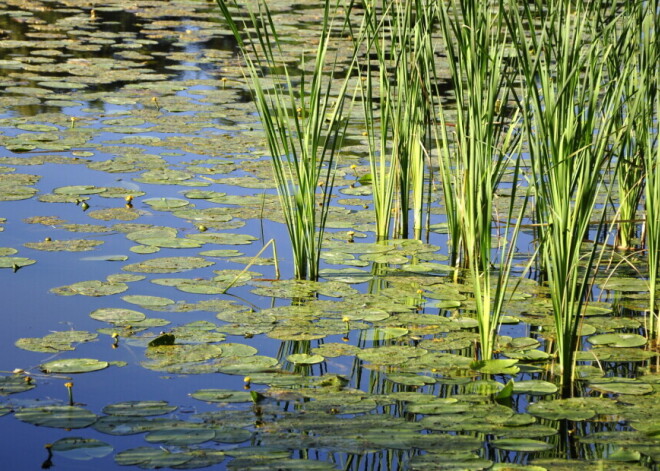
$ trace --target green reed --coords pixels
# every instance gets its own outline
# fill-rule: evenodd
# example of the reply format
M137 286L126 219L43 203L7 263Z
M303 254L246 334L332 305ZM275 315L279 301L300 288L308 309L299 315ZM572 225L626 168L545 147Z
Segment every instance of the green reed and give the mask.
M614 47L612 53L607 56L607 70L610 77L617 77L622 69L629 67L636 69L641 73L626 74L619 112L613 115L614 126L621 131L620 137L612 143L617 160L616 178L618 194L618 201L616 222L617 226L617 234L615 244L618 249L631 250L640 245L638 230L639 225L638 211L641 200L644 194L644 159L639 138L643 136L644 122L647 117L644 110L647 106L649 97L641 93L647 79L642 63L643 59L641 54L643 39L639 28L644 9L641 3L626 6L624 12L613 26L603 28L603 40Z
M618 112L622 90L622 76L629 70L625 67L614 80L607 80L604 66L611 51L596 33L604 26L596 21L603 2L573 3L565 0L548 5L539 0L525 5L523 13L511 7L510 28L518 44L518 57L525 84L523 104L533 179L535 210L539 231L541 266L549 288L553 310L556 346L564 396L571 393L579 326L592 284L596 255L596 243L586 253L581 250L583 241L589 238L592 218L612 150L611 143L615 136L615 120L611 118ZM526 25L536 25L541 16L541 30L531 31ZM602 221L595 230L598 236L603 228Z
M283 60L285 46L277 31L276 25L265 0L258 1L257 10L248 10L248 18L239 24L234 18L228 0L217 0L221 12L237 41L246 63L253 96L266 133L278 192L292 247L295 278L317 280L321 248L334 182L335 159L344 137L348 121L345 107L348 87L353 61L342 72L346 78L338 81L333 80L334 73L340 71L337 62L329 59L334 23L332 10L339 4L325 0L317 48L307 54L313 53L314 65L310 73L306 71L304 52L302 58L301 74L295 76ZM238 7L238 3L234 0L231 5Z
M387 239L394 230L397 236L408 237L409 227L408 211L412 208L414 237L420 238L423 220L424 183L428 157L428 130L433 102L429 95L433 60L432 38L431 34L434 2L427 0L416 0L408 2L385 0L379 7L372 3L365 4L366 41L368 52L373 52L378 63L374 67L369 59L365 61L363 80L363 99L370 158L377 239ZM378 103L379 117L374 111L374 103ZM396 217L392 226L393 212Z
M519 160L521 144L517 112L510 113L506 105L509 100L515 71L508 67L504 59L509 46L504 18L506 12L501 2L476 2L461 0L452 2L439 10L438 17L447 54L457 108L452 136L448 132L446 110L440 110L440 164L448 221L450 228L453 262L469 269L473 285L480 336L481 358L488 359L492 357L495 338L499 325L522 216L518 215L516 224L511 224L520 176ZM502 235L506 245L500 252L496 273L491 269L493 254L494 195L500 186L505 173L513 167L509 210L504 222Z
M646 183L645 188L645 238L647 253L650 304L646 328L648 336L657 342L660 329L660 321L656 297L657 293L658 273L660 269L660 150L658 139L658 127L660 123L660 94L657 89L660 84L660 71L657 64L660 59L660 35L657 30L660 26L657 13L660 8L660 1L647 1L639 17L639 63L638 72L640 76L638 93L642 97L641 118L637 127L641 151L644 159Z

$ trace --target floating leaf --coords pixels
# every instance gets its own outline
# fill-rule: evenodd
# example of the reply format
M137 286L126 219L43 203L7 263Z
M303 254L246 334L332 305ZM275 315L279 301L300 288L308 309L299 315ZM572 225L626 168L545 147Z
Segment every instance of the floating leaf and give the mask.
M15 269L34 264L36 260L24 257L0 257L0 268L10 268Z
M51 289L51 292L62 295L79 295L95 297L105 296L117 294L128 290L128 285L121 283L106 282L95 280L91 280L89 281L80 282L70 285Z
M648 394L654 391L653 386L633 378L615 377L609 377L605 378L600 378L589 380L589 387L602 392L609 393L633 395L643 395Z
M50 449L56 454L71 459L85 461L97 458L101 458L106 456L111 453L114 449L110 444L93 438L71 437L56 440L52 445Z
M303 354L292 354L287 357L287 361L296 364L308 365L321 363L326 359L321 355L313 355L307 354L301 353Z
M645 345L647 342L646 338L638 334L614 333L616 334L603 334L591 336L587 340L594 345L606 345L612 347L636 347Z
M237 391L225 389L202 389L190 394L193 398L207 402L232 403L251 402L251 395L249 391Z
M74 350L74 344L79 343L88 342L97 338L98 334L85 331L63 331L61 332L54 332L41 338L20 338L15 343L16 346L25 350L40 352L49 352L70 351Z
M474 362L469 366L473 369L482 373L493 374L516 374L520 369L516 366L515 366L518 360L512 359L509 360L505 359L494 359L492 360L483 360Z
M93 311L90 315L92 318L100 321L107 322L119 325L127 325L144 320L146 317L143 313L129 309L115 308L103 308Z
M175 303L176 302L168 298L154 296L138 295L128 295L122 297L122 300L132 304L137 304L143 307L150 308L161 308Z
M95 423L98 417L90 411L79 407L71 406L46 406L42 407L25 408L21 409L14 414L17 419L34 425L66 429L84 428Z
M103 241L95 240L48 240L46 241L31 243L25 243L24 246L32 249L44 251L63 251L72 252L89 251L102 244L103 244Z
M122 416L141 417L154 416L166 414L173 412L177 409L177 406L170 405L165 401L127 401L108 405L103 408L103 412L109 415Z
M23 392L34 388L35 385L34 381L28 380L28 377L18 374L8 376L0 376L0 395L6 395Z
M544 441L526 438L509 438L505 439L496 439L489 442L495 447L504 450L522 452L535 452L547 450L554 448L555 445Z
M40 367L45 373L61 373L65 374L78 373L83 373L96 371L104 369L109 366L109 362L86 358L82 358L80 359L65 359L55 360L41 364Z
M206 267L214 264L214 262L210 262L203 258L199 257L162 257L124 266L123 270L132 272L147 273L172 273Z
M142 202L150 206L152 209L162 211L167 211L181 208L182 207L190 205L189 201L183 199L173 198L151 198L142 200Z
M528 412L535 416L547 419L555 420L566 419L574 421L581 421L590 419L597 415L594 405L578 398L572 399L562 399L550 401L541 401L528 405Z
M540 380L525 380L521 381L516 381L513 386L514 393L519 394L544 395L553 394L558 391L558 387L554 384L546 381Z
M106 209L96 210L88 212L88 216L94 219L106 221L116 220L131 221L140 217L143 213L133 208L108 208Z
M145 440L150 443L160 443L171 446L188 446L203 443L211 440L215 438L215 433L212 429L206 428L199 424L190 423L185 425L179 425L170 429L163 429L150 432L145 436Z
M155 469L159 468L172 467L183 464L192 459L192 456L186 453L174 453L162 448L140 447L119 452L115 457L115 462L120 465L127 466L137 466L146 469Z

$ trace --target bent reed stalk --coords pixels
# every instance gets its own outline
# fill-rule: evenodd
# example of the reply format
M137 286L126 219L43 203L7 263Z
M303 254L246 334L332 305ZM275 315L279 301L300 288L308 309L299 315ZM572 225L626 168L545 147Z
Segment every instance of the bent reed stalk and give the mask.
M344 138L347 124L345 105L349 81L355 61L351 59L347 70L342 70L346 77L337 88L333 87L333 76L337 68L337 62L328 60L333 25L332 8L338 9L339 2L325 1L318 45L315 52L312 72L305 71L304 52L302 58L301 75L294 78L284 58L283 44L265 0L259 0L257 12L248 9L248 21L243 19L242 30L235 20L227 0L216 1L238 44L246 63L252 94L264 127L271 156L277 188L292 247L295 279L317 280L321 248L334 182L335 158ZM234 1L230 4L239 9L238 3ZM329 66L329 73L323 70Z

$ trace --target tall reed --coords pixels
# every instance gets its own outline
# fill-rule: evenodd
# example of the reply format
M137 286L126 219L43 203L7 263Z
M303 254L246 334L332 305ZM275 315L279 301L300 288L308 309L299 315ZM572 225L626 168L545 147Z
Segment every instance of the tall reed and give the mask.
M621 77L628 69L621 70L619 76L606 80L604 68L610 49L598 38L597 18L602 1L572 3L566 0L547 4L539 0L524 5L522 13L517 9L518 2L512 1L509 25L518 47L518 57L525 84L523 103L535 193L536 215L539 229L541 265L549 287L553 310L557 351L561 373L563 395L571 395L579 326L591 285L596 256L596 244L585 254L581 249L582 242L589 238L592 217L603 182L603 174L611 157L611 140L616 138L612 116L617 113L621 95ZM531 25L536 25L541 17L541 30L530 30ZM602 223L595 230L600 233Z
M648 336L657 342L660 331L660 316L657 299L658 274L660 270L660 146L658 141L660 121L660 94L658 90L660 83L660 70L657 65L660 58L660 39L658 13L660 9L660 2L656 0L643 3L643 9L639 17L639 76L639 93L642 98L641 116L640 123L637 128L640 135L638 139L644 159L646 180L645 191L645 234L647 254L650 303L646 328Z
M514 202L520 175L519 156L521 142L517 114L509 115L506 111L515 71L506 64L505 55L508 48L504 6L502 2L475 2L467 0L456 0L440 8L438 16L454 88L453 92L457 109L453 136L449 135L444 108L440 112L440 137L441 175L448 213L448 223L457 227L450 228L453 262L469 269L473 285L480 335L481 359L490 359L501 315L521 218L512 226ZM490 269L493 256L492 232L494 208L493 199L505 173L510 166L514 168L509 211L505 222L504 233L507 243L501 252L496 274Z
M364 70L363 102L365 107L366 125L369 145L377 239L387 239L394 230L397 236L409 237L409 208L412 208L414 236L419 239L422 227L424 183L428 150L428 129L432 113L431 82L431 71L433 67L432 25L435 2L428 0L412 0L408 2L385 0L379 7L374 3L365 3L366 42L377 61L376 71L368 58ZM374 112L373 106L377 102L380 113L380 120ZM397 216L393 224L392 213Z
M620 138L612 143L617 160L616 180L618 193L618 205L616 214L617 230L615 245L620 249L630 250L640 245L638 230L639 225L638 211L644 192L644 169L645 165L640 138L644 136L645 121L647 117L644 109L648 107L649 99L642 90L648 77L642 64L642 53L643 36L639 34L644 8L641 3L628 4L613 27L603 27L603 40L614 47L612 53L607 56L607 69L609 77L617 77L622 69L629 67L637 69L640 73L626 74L619 112L613 115L614 126L621 130Z
M338 70L337 61L328 59L333 26L333 10L338 4L328 0L324 2L321 30L314 56L314 68L308 73L304 64L305 53L302 57L301 75L294 78L286 62L282 61L284 44L278 33L266 1L259 0L256 11L248 10L248 18L239 25L232 13L229 0L216 0L221 12L237 41L246 63L254 100L266 133L278 192L292 246L295 278L316 280L318 276L320 250L333 188L335 159L346 131L347 122L345 106L349 81L354 62L351 57L347 70L341 70L346 79L334 80L334 75ZM231 5L238 8L238 3L232 0Z

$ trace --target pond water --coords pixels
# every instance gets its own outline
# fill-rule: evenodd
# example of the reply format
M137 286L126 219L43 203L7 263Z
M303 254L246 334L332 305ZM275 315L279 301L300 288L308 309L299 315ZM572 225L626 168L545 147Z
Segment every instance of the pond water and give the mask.
M243 76L232 35L221 22L214 2L157 0L128 2L0 1L0 261L4 303L0 345L0 454L7 469L118 469L164 467L230 469L567 469L577 462L586 469L651 469L659 456L657 355L639 342L643 306L633 279L620 291L604 291L585 325L578 398L557 399L546 333L552 322L547 291L526 277L509 304L498 347L503 357L521 361L481 372L473 363L477 336L469 283L453 283L446 261L446 236L438 231L425 234L426 241L403 240L374 244L370 189L355 182L369 170L363 142L357 137L340 161L320 283L294 281L287 233L281 216L262 129ZM316 2L288 5L272 2L285 30L307 38L318 12ZM494 397L511 378L515 380L513 397L497 402ZM270 247L258 254L270 239L277 241L279 282ZM532 235L521 238L521 252L531 251ZM611 334L593 354L598 335ZM442 223L439 210L431 222Z

